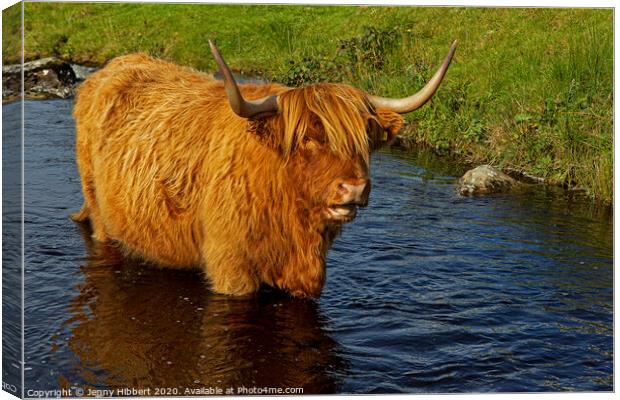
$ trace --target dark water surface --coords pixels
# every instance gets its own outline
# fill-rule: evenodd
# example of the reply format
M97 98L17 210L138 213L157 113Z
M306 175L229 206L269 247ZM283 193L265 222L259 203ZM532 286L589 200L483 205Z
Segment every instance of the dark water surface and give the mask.
M170 388L170 394L184 394L186 388L221 387L302 387L306 393L479 392L533 391L608 391L613 389L612 272L613 239L611 210L596 208L557 189L540 187L520 194L468 199L455 195L455 178L464 171L427 152L384 152L373 156L373 190L369 207L347 226L329 254L327 283L322 297L316 302L291 299L275 292L265 292L256 300L248 301L209 293L200 274L156 269L121 259L113 248L102 248L90 242L88 233L67 218L83 203L74 156L74 129L70 101L26 102L25 323L26 391L74 387L87 388ZM16 111L19 104L3 105L4 113ZM20 286L18 282L3 282L4 289Z

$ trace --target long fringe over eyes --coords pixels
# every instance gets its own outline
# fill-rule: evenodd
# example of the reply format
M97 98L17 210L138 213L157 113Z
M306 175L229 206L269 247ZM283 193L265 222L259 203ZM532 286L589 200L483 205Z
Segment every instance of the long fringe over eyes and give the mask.
M291 154L297 147L308 131L314 128L317 122L321 124L328 144L333 152L344 158L352 158L360 155L368 165L369 143L367 131L368 119L374 118L363 92L353 88L342 85L325 83L289 90L279 95L279 106L282 111L284 125L283 129L282 148L285 157Z

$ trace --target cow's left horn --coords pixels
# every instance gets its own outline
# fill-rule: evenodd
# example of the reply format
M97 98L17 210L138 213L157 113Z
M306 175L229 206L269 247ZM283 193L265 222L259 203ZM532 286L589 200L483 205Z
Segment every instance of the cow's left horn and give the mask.
M234 112L241 117L246 118L257 118L278 112L277 96L269 96L255 100L245 100L241 94L232 73L219 52L215 44L210 40L208 40L213 55L217 63L223 78L226 93L231 107Z
M433 95L438 88L449 66L457 46L457 41L455 40L442 64L430 81L418 92L411 96L400 99L386 98L372 95L368 95L368 98L371 104L376 108L381 108L388 109L401 114L407 113L416 110L427 102Z

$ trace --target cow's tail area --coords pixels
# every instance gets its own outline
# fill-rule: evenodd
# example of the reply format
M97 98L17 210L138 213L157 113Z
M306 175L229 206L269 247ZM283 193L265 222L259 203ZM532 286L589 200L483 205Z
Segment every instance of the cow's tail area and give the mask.
M89 211L87 206L85 202L78 212L71 214L70 218L74 221L77 222L85 222L88 220L89 216Z

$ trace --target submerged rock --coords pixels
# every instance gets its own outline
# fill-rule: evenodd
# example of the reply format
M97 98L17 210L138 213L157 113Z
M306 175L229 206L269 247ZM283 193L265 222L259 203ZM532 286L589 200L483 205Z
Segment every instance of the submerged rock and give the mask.
M23 69L24 83L24 90L26 98L34 98L38 99L47 98L70 98L74 96L76 87L88 74L94 72L93 68L82 67L54 57L49 57L21 64L3 66L2 74L3 88L3 101L18 97L21 91L21 76Z
M504 192L514 187L517 183L514 179L491 166L487 165L482 165L466 172L458 181L457 191L462 195L477 195Z

